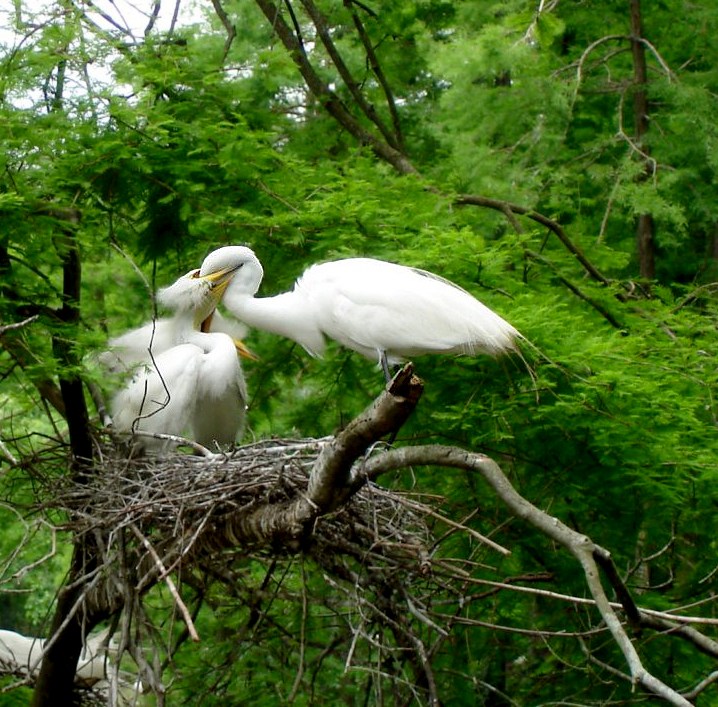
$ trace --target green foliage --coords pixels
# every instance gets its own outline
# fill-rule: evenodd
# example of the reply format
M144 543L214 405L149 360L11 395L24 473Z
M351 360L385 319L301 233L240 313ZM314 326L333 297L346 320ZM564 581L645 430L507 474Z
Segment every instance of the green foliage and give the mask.
M38 459L65 438L65 421L37 392L71 373L113 388L91 364L107 337L146 322L153 312L152 292L193 267L219 244L246 243L256 250L266 269L260 295L284 291L311 262L364 254L422 267L454 280L515 324L528 338L522 358L427 358L416 361L427 390L398 442L441 441L494 455L525 497L607 547L644 605L667 609L702 599L716 590L713 488L716 481L716 265L718 138L716 123L718 12L708 3L644 3L650 123L643 146L633 142L633 76L625 3L561 3L536 16L536 3L423 2L320 4L341 54L383 122L392 124L384 89L375 78L350 11L357 11L393 93L407 152L423 177L400 176L337 126L305 86L258 9L251 3L225 4L238 33L225 57L225 29L216 19L126 45L90 27L79 13L25 18L37 26L0 57L0 119L4 127L0 189L0 326L39 316L20 330L0 335L0 482L3 500L1 556L23 549L4 569L3 579L45 556L49 537L42 525L27 525L37 476L11 459ZM283 641L305 626L307 660L318 672L303 682L295 704L358 703L366 697L364 676L345 672L346 639L310 599L332 591L311 568L288 562L262 634L234 643L251 617L247 596L211 595L197 621L204 643L183 648L175 663L174 702L281 704L297 675L298 644ZM596 618L547 599L503 592L461 608L461 616L490 626L458 626L434 660L441 695L447 704L490 703L492 684L519 703L637 701L630 688L588 661L574 638L544 639L490 629L491 624L553 631L594 629ZM374 399L384 383L374 364L331 345L325 361L312 360L296 344L253 331L247 340L260 359L244 365L250 393L249 436L324 436L336 431ZM584 582L573 562L507 513L473 476L428 468L386 483L443 498L456 519L480 510L470 523L512 550L512 555L476 572L492 579L549 573L552 590L583 596ZM38 571L25 574L10 587L32 594L0 594L4 625L40 632L69 557L64 547ZM518 234L502 213L454 204L454 192L508 200L556 219L610 284L594 282L553 234L524 218ZM657 674L681 686L694 684L712 669L685 646L652 643L648 634L634 638ZM82 257L81 323L75 328L57 320L64 286L60 242L71 233ZM656 225L657 282L636 282L635 218L650 213ZM359 116L352 94L316 40L308 52L346 106ZM615 667L623 662L600 633L586 637L588 651ZM52 337L69 337L81 366L55 360ZM443 550L474 561L476 549L458 535ZM83 70L106 63L108 75L84 90ZM50 466L32 470L47 479L68 473L54 456ZM244 568L254 585L260 585L266 568L256 563ZM310 609L304 619L297 598L305 580ZM652 556L645 578L638 560ZM71 208L82 213L78 224L66 216Z

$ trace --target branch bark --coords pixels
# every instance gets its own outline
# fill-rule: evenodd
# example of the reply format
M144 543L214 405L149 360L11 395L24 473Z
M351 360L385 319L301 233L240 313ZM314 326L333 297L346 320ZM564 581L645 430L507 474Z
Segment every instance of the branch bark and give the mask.
M416 174L417 170L405 155L363 127L341 100L320 77L310 61L300 39L283 18L279 6L270 0L256 0L258 5L297 66L309 89L334 119L361 144L369 146L379 158L389 163L401 174Z
M62 228L62 233L56 240L56 247L61 258L63 266L63 285L62 306L57 314L64 330L53 334L52 341L54 354L62 367L59 379L65 409L72 452L75 459L87 461L92 458L92 444L88 411L84 395L83 383L77 372L81 363L74 345L80 321L81 266L79 247L72 229L79 221L78 212L69 224Z
M538 529L544 534L568 550L582 566L587 584L602 618L627 662L633 682L674 705L689 707L691 703L675 690L646 670L634 645L626 633L603 588L596 559L597 553L605 561L610 555L606 550L597 545L588 537L571 529L556 518L550 516L536 507L518 493L495 462L482 454L471 453L455 448L437 445L402 448L390 451L367 461L363 468L364 477L371 480L388 471L415 465L434 465L460 468L478 472L512 512Z
M359 109L377 128L390 147L399 152L401 151L401 146L392 132L385 124L372 104L365 99L359 82L354 78L332 39L326 18L312 0L300 0L316 29L317 33L329 56Z
M219 0L211 0L214 10L225 28L227 35L224 47L224 58L226 58L229 52L231 45L237 34L235 25L231 21Z
M97 555L92 542L89 538L75 537L72 561L67 583L60 589L47 645L31 703L32 707L64 706L73 704L73 680L85 637L105 614L101 611L87 614L80 610L84 593L83 578L97 566ZM56 246L63 265L63 287L62 306L57 315L65 330L52 334L53 351L62 368L60 375L60 388L65 409L73 460L73 474L80 480L87 471L93 455L93 449L88 413L82 381L77 372L80 368L80 360L73 345L80 320L81 264L79 248L73 229L79 221L79 212L71 212L52 215L65 221L56 240Z
M400 151L405 152L401 123L392 90L381 66L368 33L354 7L356 5L362 6L354 0L344 0L344 6L350 11L355 26L365 49L368 63L384 93L392 123L394 138L393 146ZM364 7L365 12L368 9Z
M248 514L238 514L228 520L224 528L217 528L201 545L197 552L216 552L224 548L249 543L273 544L278 542L296 545L303 535L307 526L318 516L331 512L345 503L361 486L353 483L352 467L355 461L384 436L399 430L416 406L423 390L423 384L413 373L413 365L407 364L394 378L378 398L361 414L324 447L311 473L306 494L285 505L262 506Z
M527 257L541 263L549 268L562 283L578 297L590 305L615 328L621 330L625 328L613 315L607 308L586 294L578 287L560 274L557 267L547 258L530 250L525 251Z
M308 488L308 499L323 513L329 512L344 504L356 490L351 484L353 463L377 441L386 435L397 432L414 409L423 391L423 384L413 373L412 365L408 364L398 372L382 394L360 416L356 418L331 442L322 451L310 478Z
M528 208L509 202L490 198L479 195L472 195L464 194L456 197L455 201L456 205L477 205L499 211L505 214L517 214L522 215L546 227L558 237L561 242L583 267L591 278L605 285L609 284L609 280L588 260L581 248L571 241L561 225L540 213Z

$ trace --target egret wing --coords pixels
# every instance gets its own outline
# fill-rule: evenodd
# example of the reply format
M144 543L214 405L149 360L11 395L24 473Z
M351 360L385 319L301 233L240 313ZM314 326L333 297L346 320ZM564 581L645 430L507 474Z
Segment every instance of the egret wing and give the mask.
M196 397L202 352L200 348L192 344L183 344L174 347L156 357L154 364L144 365L137 370L129 384L115 395L112 403L113 423L116 430L122 432L140 431L184 436L188 434ZM166 441L143 438L138 440L137 446L143 450L158 452L166 451L172 445Z
M370 357L382 349L394 360L425 353L482 351L493 354L512 347L513 338L519 334L511 325L464 290L449 281L424 271L371 259L357 258L322 264L309 269L298 285L302 288L320 318L320 326L327 335Z

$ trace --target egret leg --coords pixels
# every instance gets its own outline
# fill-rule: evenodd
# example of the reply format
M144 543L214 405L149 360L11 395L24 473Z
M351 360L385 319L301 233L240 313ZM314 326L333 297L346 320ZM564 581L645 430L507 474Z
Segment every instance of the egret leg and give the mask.
M392 377L389 367L387 358L386 351L382 350L380 352L380 361L385 378L386 383L389 383L391 381Z

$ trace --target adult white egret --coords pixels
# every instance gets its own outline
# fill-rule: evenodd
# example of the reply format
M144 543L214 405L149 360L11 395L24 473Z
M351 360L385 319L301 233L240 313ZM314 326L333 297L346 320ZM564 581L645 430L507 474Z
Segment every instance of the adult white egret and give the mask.
M200 276L234 274L221 299L229 313L245 324L293 339L314 356L321 356L326 348L326 337L381 363L388 381L389 366L407 358L430 353L483 353L494 355L514 350L521 335L514 327L474 297L450 281L425 271L371 258L349 258L313 265L302 274L291 291L271 297L255 298L263 276L263 269L252 249L242 246L225 246L210 253L201 265Z
M116 394L112 402L112 416L115 429L121 432L137 431L185 436L209 448L233 444L244 425L247 395L235 341L226 333L209 333L201 331L202 324L210 315L232 277L232 272L216 273L203 277L195 270L180 278L172 285L159 293L159 301L175 315L163 324L160 343L166 348L156 355L145 352L140 367L127 385ZM174 445L171 441L142 436L136 440L133 451L163 453ZM146 333L148 324L141 329Z

